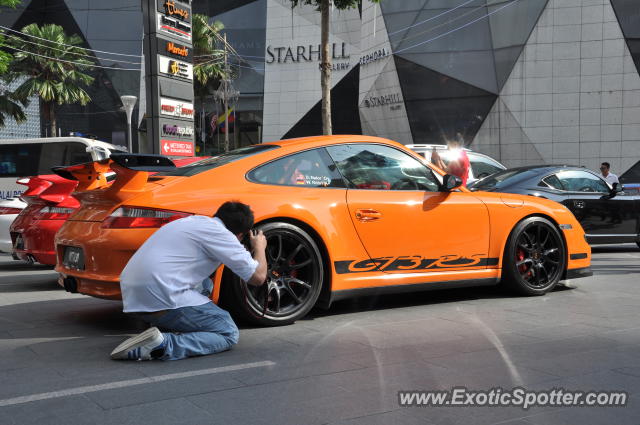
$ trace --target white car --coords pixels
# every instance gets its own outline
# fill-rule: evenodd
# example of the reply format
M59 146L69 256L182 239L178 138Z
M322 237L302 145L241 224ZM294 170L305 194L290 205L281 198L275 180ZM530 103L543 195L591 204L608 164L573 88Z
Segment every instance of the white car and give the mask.
M470 169L467 184L484 177L499 171L507 169L503 164L486 155L464 148L470 163ZM434 147L444 162L448 163L456 152L450 151L446 145L434 144L410 144L405 146L431 161L431 153Z
M27 205L27 204L17 198L6 199L0 200L0 254L12 254L12 241L9 230L11 224L18 215Z

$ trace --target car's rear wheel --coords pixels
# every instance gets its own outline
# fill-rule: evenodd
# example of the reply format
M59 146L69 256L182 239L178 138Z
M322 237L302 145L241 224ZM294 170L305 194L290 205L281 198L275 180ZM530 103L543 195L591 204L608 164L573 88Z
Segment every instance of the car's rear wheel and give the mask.
M306 315L315 304L322 289L324 270L322 255L314 239L305 231L299 227L288 223L269 223L256 228L263 231L267 240L267 251L268 275L266 283L259 287L247 285L231 272L226 269L223 290L225 295L224 304L236 314L245 319L261 325L274 326L290 324Z
M518 223L512 231L506 246L504 255L502 275L505 286L523 295L542 295L554 288L561 278L566 267L567 253L563 238L558 229L547 219L540 217L530 217Z

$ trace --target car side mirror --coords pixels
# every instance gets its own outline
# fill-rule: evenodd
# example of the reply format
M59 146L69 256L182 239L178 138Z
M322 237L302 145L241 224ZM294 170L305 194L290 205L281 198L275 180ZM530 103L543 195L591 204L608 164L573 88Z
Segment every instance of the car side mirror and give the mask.
M445 191L451 191L461 186L462 184L462 180L457 176L446 174L443 179L443 187Z
M611 199L615 197L618 194L623 191L624 187L620 184L615 182L613 183L612 184L612 188L609 193L609 194L604 196L603 199Z

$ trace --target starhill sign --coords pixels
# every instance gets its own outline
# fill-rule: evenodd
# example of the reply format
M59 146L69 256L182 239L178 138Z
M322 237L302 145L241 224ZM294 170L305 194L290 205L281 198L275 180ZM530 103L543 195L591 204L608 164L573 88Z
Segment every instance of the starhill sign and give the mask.
M291 47L284 46L280 47L274 47L270 45L266 48L267 57L265 61L267 64L278 63L292 63L317 61L321 61L321 49L320 45L315 46L313 45L302 45ZM337 60L350 58L346 51L346 43L342 42L343 43L332 43L332 59Z

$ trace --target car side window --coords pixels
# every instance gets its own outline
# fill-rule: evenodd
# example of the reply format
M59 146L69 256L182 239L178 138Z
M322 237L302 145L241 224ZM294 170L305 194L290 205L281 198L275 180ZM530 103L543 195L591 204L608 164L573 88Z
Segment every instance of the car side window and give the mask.
M539 186L543 187L547 187L558 190L565 190L561 182L558 177L554 174L544 178L538 185Z
M259 183L275 185L315 187L321 187L344 188L344 182L335 165L325 150L321 148L290 155L263 165L251 171L248 175L249 180Z
M498 164L489 159L482 156L471 153L468 153L471 168L476 179L480 179L495 173L504 170Z
M570 170L557 173L557 177L566 191L579 192L586 192L609 193L609 187L602 179L595 175L585 171L575 170Z
M350 188L361 189L390 190L440 191L440 186L432 171L422 163L409 155L395 148L374 144L343 144L326 147L329 153L337 165L339 170L345 178Z

